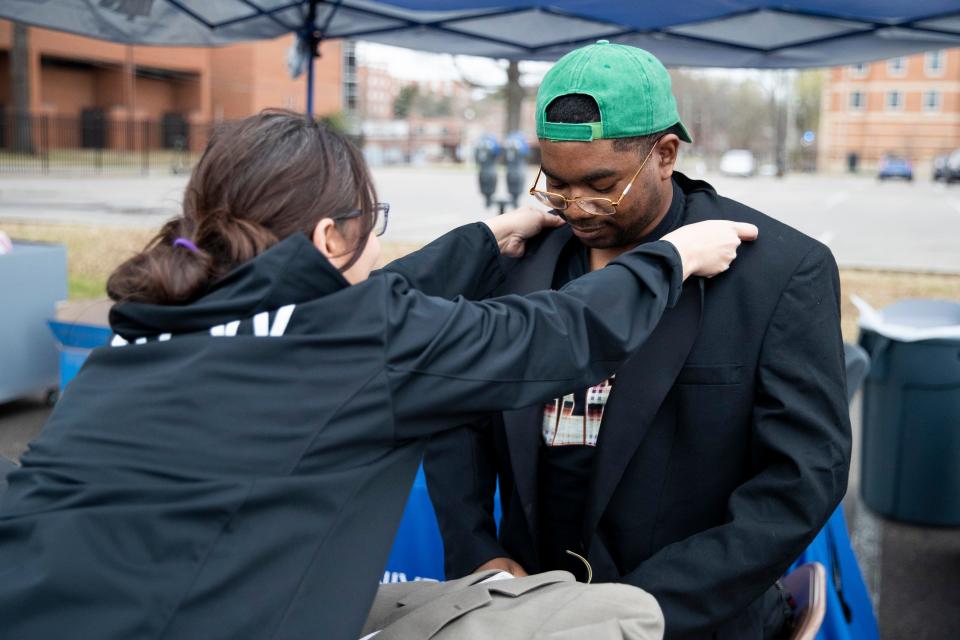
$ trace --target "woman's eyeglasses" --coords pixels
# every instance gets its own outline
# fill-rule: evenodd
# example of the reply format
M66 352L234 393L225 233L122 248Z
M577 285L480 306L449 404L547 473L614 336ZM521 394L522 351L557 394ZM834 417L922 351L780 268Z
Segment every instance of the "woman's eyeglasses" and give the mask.
M376 236L381 236L385 233L388 222L390 206L388 203L383 203L377 202L375 206L373 214L373 224L372 229ZM330 217L335 220L341 220L361 217L367 214L358 208L349 212Z

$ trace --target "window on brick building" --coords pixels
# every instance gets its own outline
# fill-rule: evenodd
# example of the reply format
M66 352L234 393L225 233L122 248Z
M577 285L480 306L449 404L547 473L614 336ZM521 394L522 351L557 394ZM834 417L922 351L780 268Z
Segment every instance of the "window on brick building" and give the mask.
M905 74L906 70L906 59L903 57L896 57L888 60L888 73L893 76L900 76Z
M945 64L945 50L939 50L937 51L932 51L925 54L925 71L928 76L941 76L944 74Z
M868 72L869 68L869 64L865 63L860 63L849 66L849 73L851 77L861 78L866 76Z
M888 110L901 110L903 107L903 91L889 91L886 95L886 106Z
M923 107L924 111L939 111L941 106L941 93L938 91L932 90L923 92Z
M849 106L851 110L861 110L865 108L866 104L866 96L864 92L858 91L854 91L850 93L849 100Z

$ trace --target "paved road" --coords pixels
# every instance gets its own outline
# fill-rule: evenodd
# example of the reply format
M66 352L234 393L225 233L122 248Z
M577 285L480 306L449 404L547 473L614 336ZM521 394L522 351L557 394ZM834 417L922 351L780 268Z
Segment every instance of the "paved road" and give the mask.
M880 183L869 177L794 175L781 180L774 178L737 179L706 175L719 192L768 213L830 245L842 266L960 273L960 185L951 187L928 183ZM120 225L155 226L177 212L186 177L180 176L142 178L138 177L89 178L71 177L0 177L0 219L30 219L41 221ZM386 241L422 243L459 224L476 220L487 215L477 188L475 175L467 168L400 168L375 168L374 175L381 199L393 205Z

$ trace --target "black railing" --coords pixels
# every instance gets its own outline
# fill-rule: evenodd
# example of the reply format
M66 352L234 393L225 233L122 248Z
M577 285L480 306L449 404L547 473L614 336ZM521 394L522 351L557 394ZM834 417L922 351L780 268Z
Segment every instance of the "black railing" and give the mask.
M39 174L62 173L91 174L122 173L179 173L189 171L209 139L213 125L209 123L200 124L188 122L179 114L169 113L157 121L110 118L103 110L90 109L81 113L79 117L67 117L16 113L0 111L0 174Z

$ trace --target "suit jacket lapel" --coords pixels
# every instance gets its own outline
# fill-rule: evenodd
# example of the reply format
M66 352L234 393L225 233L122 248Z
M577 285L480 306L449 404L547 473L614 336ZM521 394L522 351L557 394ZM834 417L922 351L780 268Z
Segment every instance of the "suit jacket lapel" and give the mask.
M508 448L516 486L531 534L535 535L537 525L536 520L537 468L543 407L538 405L502 412ZM510 274L509 283L502 293L521 295L551 288L558 258L564 246L573 234L568 227L564 226L544 235L541 244L513 267Z
M565 225L559 228L554 229L537 238L539 242L534 246L529 246L526 255L521 259L510 259L514 262L508 269L508 281L498 293L503 294L526 294L551 288L554 274L559 256L563 248L573 235L569 227Z
M678 303L665 313L657 327L642 347L618 370L613 390L608 400L599 434L582 538L588 544L601 517L629 462L642 442L647 431L684 364L699 333L703 304L703 280L697 278L686 283Z

